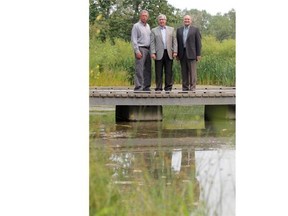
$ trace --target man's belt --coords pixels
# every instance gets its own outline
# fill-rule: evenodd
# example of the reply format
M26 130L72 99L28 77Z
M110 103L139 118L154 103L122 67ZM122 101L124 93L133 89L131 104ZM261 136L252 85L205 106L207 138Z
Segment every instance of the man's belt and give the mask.
M150 47L148 46L138 46L141 48L150 49Z

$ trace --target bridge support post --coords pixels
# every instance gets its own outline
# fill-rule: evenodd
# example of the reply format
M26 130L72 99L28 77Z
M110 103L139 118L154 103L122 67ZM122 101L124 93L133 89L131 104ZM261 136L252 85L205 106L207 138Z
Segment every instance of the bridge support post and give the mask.
M145 106L125 105L116 105L116 113L115 111L116 118L116 122L127 121L162 121L163 117L163 110L162 106Z
M236 118L236 106L234 105L205 105L205 112L204 110L205 121L224 120L235 120Z

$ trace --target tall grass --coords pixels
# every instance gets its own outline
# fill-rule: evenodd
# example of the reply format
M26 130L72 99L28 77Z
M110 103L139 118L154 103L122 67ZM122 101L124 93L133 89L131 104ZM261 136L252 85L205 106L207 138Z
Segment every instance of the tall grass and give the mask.
M90 59L89 63L90 69L89 78L90 82L90 86L107 86L130 85L132 79L129 74L134 74L134 57L131 45L123 40L117 39L115 40L115 44L108 40L105 42L101 42L95 39L90 39Z
M236 68L235 51L235 40L231 39L222 41L222 42L217 41L214 37L208 36L203 38L202 58L200 62L198 63L197 68L198 82L199 84L216 85L235 86L236 80L235 72Z
M121 86L133 85L133 81L135 70L135 61L132 47L130 42L126 42L120 39L116 39L113 43L110 41L102 42L94 38L90 39L90 63L89 81L90 86ZM202 60L197 64L198 84L208 84L230 86L235 86L236 78L235 72L236 68L235 53L235 40L231 39L220 42L211 36L205 36L202 40L203 47L202 50ZM181 69L179 61L174 60L173 64L174 82L176 84L181 84ZM152 60L152 85L155 81L154 63Z

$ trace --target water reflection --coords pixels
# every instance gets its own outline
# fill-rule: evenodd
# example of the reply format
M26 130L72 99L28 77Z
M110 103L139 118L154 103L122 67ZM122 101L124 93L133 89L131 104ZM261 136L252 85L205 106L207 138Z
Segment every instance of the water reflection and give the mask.
M179 189L184 184L191 184L194 196L193 206L198 208L191 208L191 215L212 215L231 216L235 215L235 121L223 121L218 123L212 122L203 124L203 118L198 118L204 114L197 114L197 119L191 120L190 116L185 123L185 116L177 123L178 127L172 127L170 119L172 117L166 118L161 122L132 122L116 123L114 119L114 110L101 110L101 115L94 114L90 116L90 144L91 152L94 150L108 153L107 160L105 165L107 169L111 170L111 179L114 184L121 186L155 184L144 180L149 176L154 182L161 181L168 187L175 184L176 181ZM206 206L204 211L196 211L204 206ZM180 130L178 125L186 125ZM178 113L175 110L169 113ZM105 119L99 122L99 118ZM185 115L189 114L186 109Z
M177 173L179 173L181 169L182 153L182 149L173 149L172 153L172 157L171 166L172 170L176 172Z
M195 151L196 177L199 182L200 188L200 200L205 202L208 207L207 210L207 215L212 216L216 215L227 216L235 215L235 154L235 150L207 150L203 151Z

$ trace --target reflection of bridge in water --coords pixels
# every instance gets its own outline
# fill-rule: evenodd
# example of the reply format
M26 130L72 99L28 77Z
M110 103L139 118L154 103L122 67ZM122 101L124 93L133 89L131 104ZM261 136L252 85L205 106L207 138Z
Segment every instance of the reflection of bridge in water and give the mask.
M89 100L90 107L100 105L116 105L116 121L139 121L162 120L162 105L180 105L184 106L197 105L205 105L205 119L208 119L218 117L226 119L229 118L235 118L236 92L236 87L219 87L199 88L195 91L182 91L178 89L174 89L169 92L162 91L162 92L151 91L147 92L143 91L136 92L131 89L105 87L97 88L90 89Z
M124 152L128 151L131 152L137 152L150 151L162 149L170 150L174 148L179 148L193 150L197 149L226 148L234 148L235 140L230 137L190 137L160 138L145 138L147 139L139 138L131 138L131 139L115 137L116 138L99 138L93 139L96 141L90 147L97 148L106 148L113 149L113 151Z

